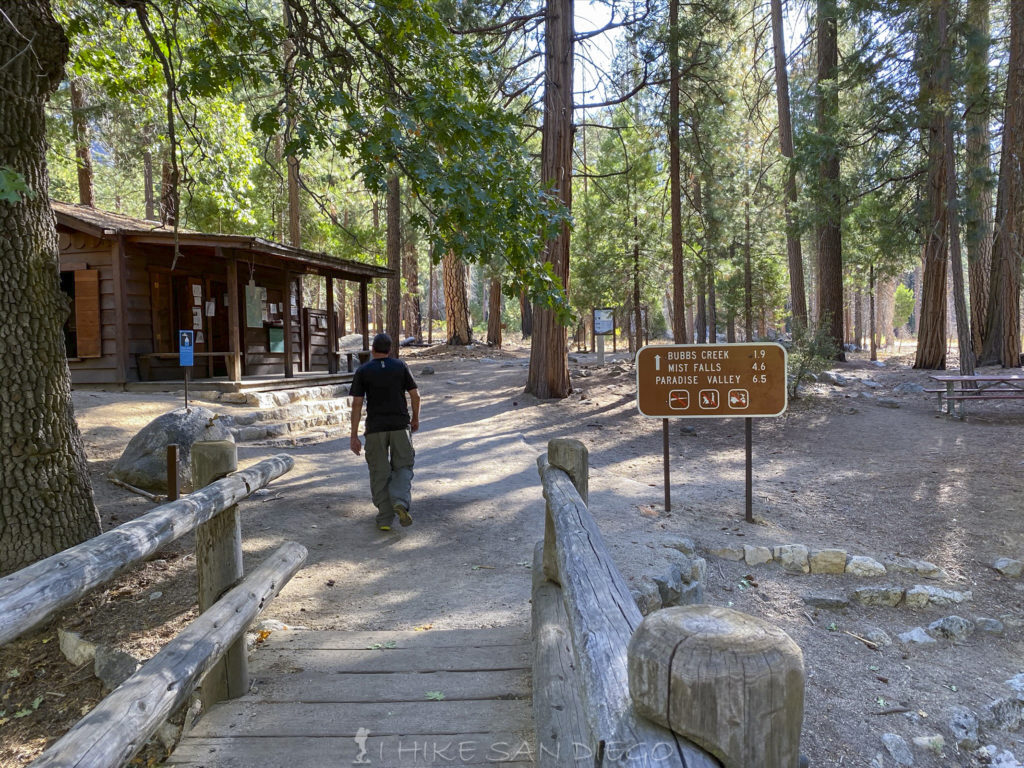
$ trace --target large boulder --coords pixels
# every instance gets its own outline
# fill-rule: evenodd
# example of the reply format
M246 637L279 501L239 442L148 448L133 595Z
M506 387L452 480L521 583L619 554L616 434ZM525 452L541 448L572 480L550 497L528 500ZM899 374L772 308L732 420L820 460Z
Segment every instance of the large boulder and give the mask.
M130 440L122 455L109 474L110 478L156 493L167 493L167 470L166 447L171 444L178 444L178 458L177 471L180 491L185 492L193 491L190 462L192 444L198 441L224 440L234 442L230 428L221 421L218 414L200 406L187 409L182 408L163 414L148 424Z

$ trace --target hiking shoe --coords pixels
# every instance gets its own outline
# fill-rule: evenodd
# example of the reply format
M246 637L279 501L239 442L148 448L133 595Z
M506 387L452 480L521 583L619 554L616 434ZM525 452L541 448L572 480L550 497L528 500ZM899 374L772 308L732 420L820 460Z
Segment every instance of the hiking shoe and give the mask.
M394 510L398 517L400 524L404 527L411 525L413 521L407 509L402 504L394 504Z

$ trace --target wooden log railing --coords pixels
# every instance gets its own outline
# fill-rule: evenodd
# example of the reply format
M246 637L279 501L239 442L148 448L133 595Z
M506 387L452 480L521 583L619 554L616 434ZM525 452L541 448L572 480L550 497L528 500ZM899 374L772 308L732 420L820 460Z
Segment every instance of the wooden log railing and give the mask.
M44 623L62 609L72 605L91 590L107 582L148 557L167 544L188 533L287 472L294 466L294 459L283 454L265 460L236 474L218 481L184 498L160 506L143 516L0 579L0 646Z
M546 504L545 538L535 551L533 600L534 698L538 768L566 768L592 760L595 768L606 766L677 768L798 768L798 746L803 697L803 669L799 649L780 630L726 609L717 609L711 617L702 614L706 606L666 609L644 620L587 507L587 448L577 440L551 440L547 455L537 458ZM711 624L716 638L695 641L720 663L706 665L723 678L738 684L719 686L716 679L686 680L694 668L673 662L690 656L675 651ZM758 736L779 729L786 737L774 738L772 754L754 757L743 749L755 748ZM694 691L711 691L709 701L693 701L687 696ZM657 616L658 625L645 628Z
M306 558L306 548L287 541L242 581L241 534L236 504L294 467L291 456L278 455L224 478L238 465L235 444L221 440L193 445L192 472L198 483L217 480L185 498L163 505L133 521L0 579L0 645L39 626L61 610L186 533L196 530L200 616L40 756L31 766L117 768L132 758L163 723L202 682L204 709L218 699L239 696L247 690L248 680L243 631L297 571Z

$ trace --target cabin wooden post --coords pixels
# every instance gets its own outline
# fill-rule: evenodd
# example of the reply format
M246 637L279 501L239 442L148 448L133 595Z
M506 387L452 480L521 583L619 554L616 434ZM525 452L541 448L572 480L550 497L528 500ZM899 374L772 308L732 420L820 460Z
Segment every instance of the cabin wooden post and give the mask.
M769 622L721 606L699 605L664 609L647 616L634 633L628 648L629 689L635 712L694 742L721 761L723 768L797 768L800 763L799 745L804 703L804 670L801 650L785 632Z
M128 310L126 268L126 256L124 236L120 234L114 242L111 255L112 259L112 271L114 287L115 330L116 336L116 382L123 385L126 381L129 364L130 343L127 320ZM101 334L101 353L102 351L102 332Z
M240 325L241 309L238 286L238 263L235 255L232 251L227 260L228 318L228 348L230 355L227 361L227 368L229 380L235 383L241 382L242 377L241 354L241 329Z
M283 318L284 326L284 374L285 378L294 378L293 361L292 322L292 273L285 268L284 273L284 288L283 292L284 298Z
M206 611L225 593L243 579L243 572L240 519L237 504L226 509L198 527L196 531L196 562L198 575L199 607L200 612ZM202 699L204 711L218 701L243 695L248 688L247 654L244 635L229 648L223 660L212 669L202 684ZM191 456L193 487L197 490L237 470L237 449L235 443L228 441L200 441L193 445Z
M359 307L363 340L363 351L369 350L369 328L368 305L368 293L367 289L368 283L364 280L359 282Z
M325 276L326 284L327 324L328 348L328 373L333 374L338 373L337 350L337 333L334 290L334 278L329 274Z

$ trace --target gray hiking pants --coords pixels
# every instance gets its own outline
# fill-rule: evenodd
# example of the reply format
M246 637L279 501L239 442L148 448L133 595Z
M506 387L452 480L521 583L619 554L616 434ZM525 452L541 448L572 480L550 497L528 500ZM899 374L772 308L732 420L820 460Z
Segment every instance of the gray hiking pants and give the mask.
M378 524L390 524L394 516L394 506L399 503L408 510L411 506L411 487L415 454L409 429L365 434L364 450L370 476L372 500L378 511L376 519Z

